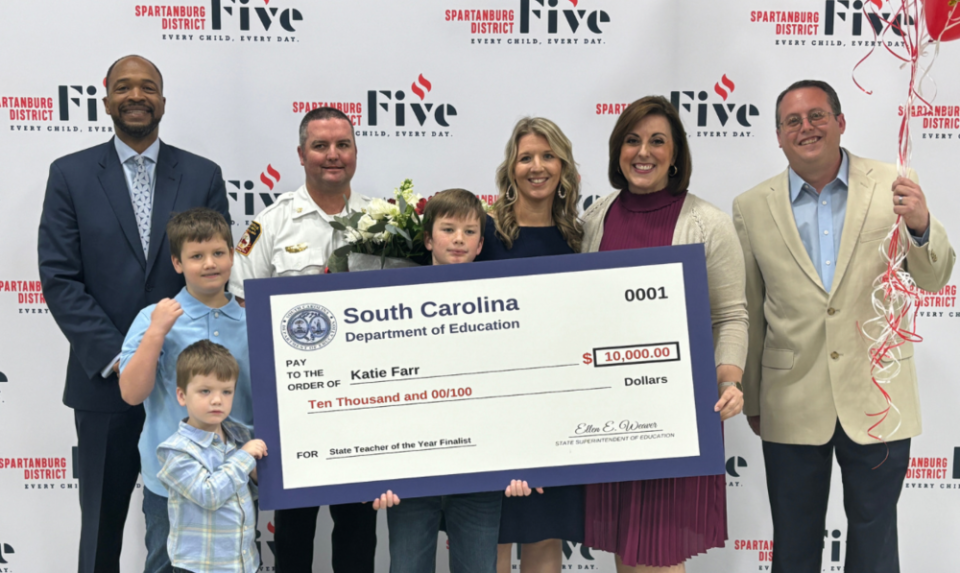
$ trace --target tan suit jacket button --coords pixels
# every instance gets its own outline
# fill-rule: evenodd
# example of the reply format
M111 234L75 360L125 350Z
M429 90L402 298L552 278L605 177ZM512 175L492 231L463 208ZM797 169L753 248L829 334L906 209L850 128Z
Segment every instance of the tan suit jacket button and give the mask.
M835 360L839 359L839 355L840 356L838 352L835 351L830 354L830 357Z
M832 316L833 315L836 313L836 309L832 308L828 308L827 313Z
M937 261L937 256L935 253L931 253L931 256L932 262L936 263Z

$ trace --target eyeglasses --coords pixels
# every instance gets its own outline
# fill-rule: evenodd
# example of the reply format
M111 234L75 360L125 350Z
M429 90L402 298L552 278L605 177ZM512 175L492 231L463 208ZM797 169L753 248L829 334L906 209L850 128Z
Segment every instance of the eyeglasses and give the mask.
M837 116L831 112L827 112L822 110L812 110L806 116L794 115L789 116L783 121L779 123L779 127L785 127L787 131L795 131L800 129L803 124L804 119L808 120L812 126L821 126L827 123L829 116Z

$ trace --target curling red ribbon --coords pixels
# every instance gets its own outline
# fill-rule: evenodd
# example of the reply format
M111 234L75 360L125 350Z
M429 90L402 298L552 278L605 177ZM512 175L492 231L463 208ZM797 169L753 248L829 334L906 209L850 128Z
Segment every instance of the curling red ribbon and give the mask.
M873 439L884 442L897 432L898 426L885 436L874 432L885 422L896 407L884 384L891 382L899 372L898 349L907 342L916 343L923 341L916 331L916 320L919 308L919 291L902 267L911 244L910 239L902 234L901 217L897 216L884 257L887 263L886 271L875 281L874 296L883 298L874 304L877 316L858 328L872 343L869 350L872 382L883 397L887 407L877 412L865 412L867 416L879 419L869 427L867 434ZM870 26L875 38L891 55L910 67L910 80L898 135L898 173L904 177L908 175L911 156L911 140L910 125L915 100L931 106L920 92L920 57L932 41L923 25L926 16L929 25L930 13L922 13L920 0L890 0L897 10L887 19L876 10L883 5L879 2L864 3L863 12L867 21L884 23L879 33L874 26ZM944 30L953 27L956 12L952 10L941 19L944 23L934 43L945 37ZM890 29L898 34L903 43L902 53L893 49L894 43L883 41ZM856 80L856 70L876 51L874 47L853 67L853 82L865 93L872 94ZM922 0L928 12L933 3L947 3L954 0ZM879 328L880 333L871 337L866 330Z

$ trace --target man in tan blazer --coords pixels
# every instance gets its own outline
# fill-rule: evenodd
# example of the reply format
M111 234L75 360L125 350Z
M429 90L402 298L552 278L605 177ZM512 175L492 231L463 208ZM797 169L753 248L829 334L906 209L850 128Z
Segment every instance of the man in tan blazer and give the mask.
M745 255L750 348L743 379L745 412L751 427L762 439L774 530L773 573L819 572L834 450L843 476L845 508L848 520L846 572L899 572L896 507L908 464L910 439L921 432L918 389L911 342L899 348L900 371L885 388L895 407L872 431L882 416L867 416L888 408L881 392L872 382L867 340L857 328L876 315L872 307L873 281L886 270L881 248L898 214L909 232L900 236L911 243L905 266L920 289L936 292L947 283L956 258L943 226L930 213L915 173L899 178L895 166L854 156L839 146L846 124L836 92L825 82L806 80L791 85L777 99L777 136L790 168L737 197L733 204L734 221Z

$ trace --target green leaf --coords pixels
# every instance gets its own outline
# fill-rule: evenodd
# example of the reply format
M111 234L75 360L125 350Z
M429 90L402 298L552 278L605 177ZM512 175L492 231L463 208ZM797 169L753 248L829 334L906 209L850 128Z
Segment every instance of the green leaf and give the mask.
M410 237L408 233L403 229L393 225L387 225L386 230L392 234L401 236L405 238L409 241Z
M364 213L360 211L355 211L357 212L353 212L346 218L349 223L349 226L356 227L360 219L363 217Z
M375 234L378 233L383 232L388 224L386 220L381 220L366 230L367 232Z
M343 224L340 222L336 220L328 222L333 229L340 231L346 231L347 227Z
M405 214L407 210L407 205L402 195L398 194L396 198L397 200L397 205L400 213Z
M326 266L330 269L331 272L348 272L348 262L347 255L337 253L343 249L338 249L328 258Z

